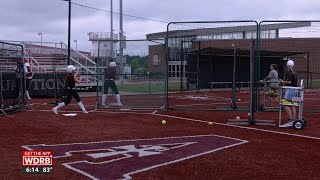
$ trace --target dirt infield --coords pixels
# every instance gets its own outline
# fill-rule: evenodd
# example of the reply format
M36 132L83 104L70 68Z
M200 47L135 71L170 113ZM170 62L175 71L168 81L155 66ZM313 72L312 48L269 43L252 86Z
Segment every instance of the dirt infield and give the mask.
M49 101L44 99L33 99L28 111L13 114L14 117L1 116L1 155L2 153L0 172L3 179L111 179L123 174L123 178L144 179L319 179L320 155L320 123L317 119L320 115L316 113L307 113L308 125L303 131L297 131L290 128L286 129L276 127L260 126L239 127L226 124L227 120L239 116L246 119L247 112L169 111L165 112L149 110L141 111L119 110L96 110L90 99L83 99L90 113L82 114L74 103L64 109L59 115L55 115L50 111L52 105L44 103ZM45 175L31 175L22 173L22 159L21 152L27 148L32 149L51 148L55 150L56 154L54 161L54 173ZM276 112L257 113L256 118L277 120L278 116ZM61 115L70 112L79 114L69 117ZM58 154L68 154L71 156L58 158ZM84 164L95 165L88 169ZM166 125L161 124L162 119L167 121ZM214 125L208 125L209 120ZM99 144L99 148L92 145ZM71 147L63 150L67 145ZM105 174L108 169L112 171Z

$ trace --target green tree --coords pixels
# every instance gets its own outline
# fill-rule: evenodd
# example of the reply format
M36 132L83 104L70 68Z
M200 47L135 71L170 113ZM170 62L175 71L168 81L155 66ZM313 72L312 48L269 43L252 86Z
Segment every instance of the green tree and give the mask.
M132 56L126 55L126 63L131 66L131 69L134 74L136 69L137 70L138 68L139 73L147 73L148 69L148 56Z

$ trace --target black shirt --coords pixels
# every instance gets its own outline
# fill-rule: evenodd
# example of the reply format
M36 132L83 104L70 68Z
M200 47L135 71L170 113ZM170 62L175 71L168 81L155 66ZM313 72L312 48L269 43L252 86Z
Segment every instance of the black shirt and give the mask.
M69 73L66 78L66 84L67 88L74 88L75 87L75 83L74 76L73 74Z
M298 87L297 86L297 74L292 72L291 70L290 70L286 72L285 76L284 81L291 81L291 84L286 84L286 86Z
M116 68L112 67L109 67L105 69L105 79L111 79L115 80L116 72Z

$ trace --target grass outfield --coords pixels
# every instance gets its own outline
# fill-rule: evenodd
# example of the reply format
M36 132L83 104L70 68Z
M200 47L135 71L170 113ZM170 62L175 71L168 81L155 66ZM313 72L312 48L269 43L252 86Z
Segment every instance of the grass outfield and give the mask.
M120 85L122 84L117 84L118 90L121 92L127 92L142 93L146 93L165 92L165 83L164 81L162 82L155 82L145 83L127 84ZM169 82L168 85L169 91L176 90L180 90L180 82ZM184 87L185 89L185 84Z
M125 92L142 93L150 93L165 92L165 82L163 81L161 82L149 82L151 83L145 82L141 83L123 84L117 83L118 90L121 92ZM169 91L181 90L180 89L180 82L178 81L169 81L168 86L169 84ZM320 88L320 80L315 80L311 82L309 84L310 89L311 88ZM185 82L184 81L183 86L185 90L186 86Z
M320 80L314 80L310 82L309 83L309 87L312 88L320 88ZM305 82L305 86L306 88L306 84Z

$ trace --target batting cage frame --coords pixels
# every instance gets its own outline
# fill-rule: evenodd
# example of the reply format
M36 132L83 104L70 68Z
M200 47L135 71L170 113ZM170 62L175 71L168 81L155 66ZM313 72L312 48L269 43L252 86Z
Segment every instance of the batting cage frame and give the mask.
M26 98L25 94L26 90L25 71L24 66L24 49L23 45L19 44L4 42L0 41L0 65L1 63L0 70L0 116L8 113L12 113L25 110L26 108Z
M255 56L252 56L257 49L258 29L258 22L253 20L246 21L206 21L184 22L171 22L167 25L166 40L166 50L167 54L166 67L166 90L166 109L177 110L202 110L235 111L244 111L249 112L253 102L251 93L257 93L251 89L254 88L249 76L253 73L250 64L255 62ZM169 84L172 78L172 67L180 71L180 88L172 91ZM178 51L180 59L178 60L179 64L172 62L174 58L172 51ZM228 72L222 72L223 65L222 60L228 64ZM253 32L249 39L244 33L247 29ZM225 39L224 36L232 36L234 35L236 39L230 40ZM198 99L200 103L191 104L194 99ZM178 41L175 47L172 47L172 41ZM217 102L214 106L206 101ZM244 35L246 38L245 43L241 42ZM189 47L184 46L184 43L188 43ZM210 73L213 68L215 73ZM246 68L247 72L241 72ZM183 104L176 104L180 101ZM233 31L238 28L238 32ZM180 98L185 100L177 100ZM210 65L210 70L207 69ZM211 92L212 88L215 91Z

